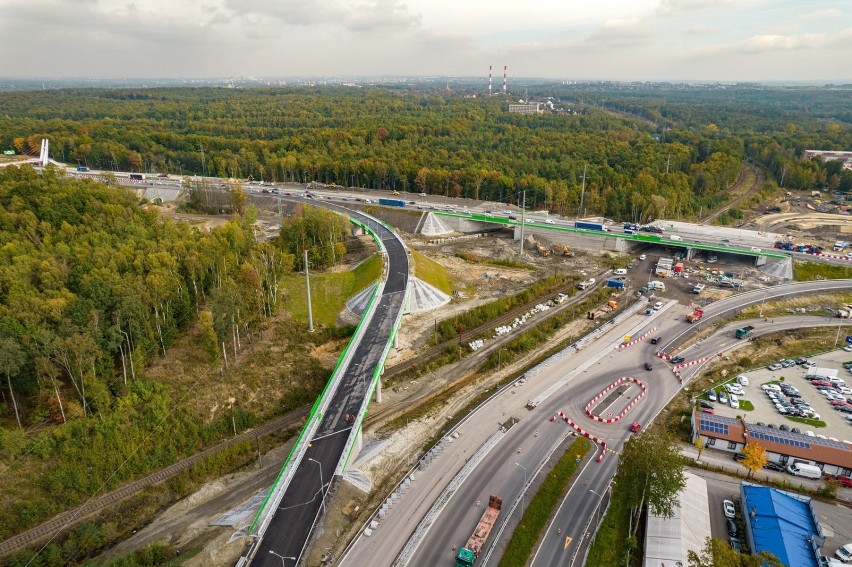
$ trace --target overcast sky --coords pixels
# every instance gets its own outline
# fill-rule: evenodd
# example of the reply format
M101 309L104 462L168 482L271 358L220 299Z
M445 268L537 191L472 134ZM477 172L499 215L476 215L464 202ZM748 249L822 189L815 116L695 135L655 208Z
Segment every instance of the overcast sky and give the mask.
M413 75L486 76L490 64L498 77L507 64L510 76L626 80L852 81L852 0L464 0L0 0L0 77L256 77Z

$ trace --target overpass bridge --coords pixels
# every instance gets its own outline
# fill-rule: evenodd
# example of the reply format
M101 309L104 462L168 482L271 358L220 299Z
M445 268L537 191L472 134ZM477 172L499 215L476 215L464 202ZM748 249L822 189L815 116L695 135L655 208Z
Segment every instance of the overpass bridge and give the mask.
M384 364L400 324L409 289L409 270L408 253L399 237L378 220L365 214L329 202L307 201L348 216L350 221L372 235L385 260L383 277L374 291L368 307L351 341L340 357L338 364L321 396L317 400L304 428L249 530L255 539L239 564L266 567L280 566L284 558L292 558L294 566L301 559L313 530L325 506L325 497L335 481L344 471L349 461L360 449L362 424L373 390L380 402L380 379ZM297 196L287 200L306 202Z
M628 233L621 230L608 231L578 228L552 222L544 222L533 217L522 219L514 219L504 216L474 212L471 213L435 210L428 213L440 217L444 223L456 230L463 232L482 230L487 226L497 224L515 228L515 239L519 238L522 231L533 231L541 233L549 238L558 237L560 235L600 241L610 241L608 248L619 251L629 251L631 244L658 245L685 249L689 260L696 250L736 255L754 258L757 264L761 264L768 258L785 260L790 256L772 248L768 250L764 248L706 241L675 235L676 239L658 234Z

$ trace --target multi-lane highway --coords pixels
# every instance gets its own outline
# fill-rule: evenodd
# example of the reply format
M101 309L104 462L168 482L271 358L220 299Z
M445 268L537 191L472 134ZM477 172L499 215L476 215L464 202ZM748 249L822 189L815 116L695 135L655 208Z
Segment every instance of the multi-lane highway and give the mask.
M264 567L281 565L281 557L301 557L313 527L324 505L324 498L333 479L333 474L341 458L353 425L350 415L357 414L361 410L375 367L379 365L394 324L402 308L408 280L408 261L407 252L398 237L382 225L372 222L371 227L380 239L387 253L387 278L372 319L365 322L364 333L354 352L340 383L301 461L295 465L297 469L278 506L262 540L256 548L251 565ZM366 223L370 220L360 213L329 205Z
M507 521L502 537L496 532L487 546L496 545L490 563L498 559L530 495L522 496L522 488L563 440L569 429L561 420L549 421L560 410L586 430L606 440L608 451L600 464L592 460L583 464L563 504L556 513L534 558L533 565L581 565L595 527L592 522L602 515L601 504L617 465L617 453L629 435L628 424L638 420L645 428L681 389L670 364L656 357L658 346L644 341L621 351L614 349L625 334L638 336L655 327L654 336L663 336L664 342L682 344L686 337L681 333L698 327L685 322L686 307L672 302L651 318L636 314L613 326L580 352L567 352L528 379L523 386L517 385L492 398L457 427L460 434L448 451L436 458L388 513L384 521L371 537L358 539L342 560L342 565L394 565L404 545L442 490L499 427L514 418L518 420L462 481L404 563L408 565L451 565L453 554L471 533L490 494L504 498L502 521ZM605 424L593 420L584 413L586 403L617 378L625 375L637 377L647 383L648 393L619 423ZM707 320L774 297L852 288L852 280L781 285L761 292L742 294L707 307ZM686 351L687 361L717 354L740 344L731 337L734 324ZM790 321L757 323L758 333L817 325L837 325L837 319L797 317ZM527 400L540 396L558 382L565 385L530 411L525 407ZM687 381L697 366L681 371ZM651 362L652 371L644 370L644 362ZM612 408L617 413L620 402L614 401Z

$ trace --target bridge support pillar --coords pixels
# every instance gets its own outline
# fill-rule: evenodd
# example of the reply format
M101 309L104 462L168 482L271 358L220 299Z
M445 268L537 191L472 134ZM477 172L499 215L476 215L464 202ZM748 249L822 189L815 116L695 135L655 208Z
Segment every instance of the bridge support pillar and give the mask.
M687 246L686 251L686 259L687 261L691 261L694 257L695 249Z
M375 393L375 402L377 403L381 403L382 399L382 386L381 375L376 382Z
M352 236L360 236L364 234L365 234L363 229L359 226L355 224L350 224L351 237Z

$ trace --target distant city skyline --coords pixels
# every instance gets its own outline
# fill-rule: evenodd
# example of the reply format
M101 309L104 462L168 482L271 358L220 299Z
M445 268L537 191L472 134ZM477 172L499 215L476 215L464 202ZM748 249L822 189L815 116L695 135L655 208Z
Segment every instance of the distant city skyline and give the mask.
M503 66L508 65L510 77L538 77L559 80L805 82L852 83L852 2L836 0L608 0L577 5L531 0L516 2L425 0L380 0L315 2L310 0L63 0L0 0L0 36L5 37L0 77L202 78L207 77L487 76L489 65L493 66L495 92L501 87Z

